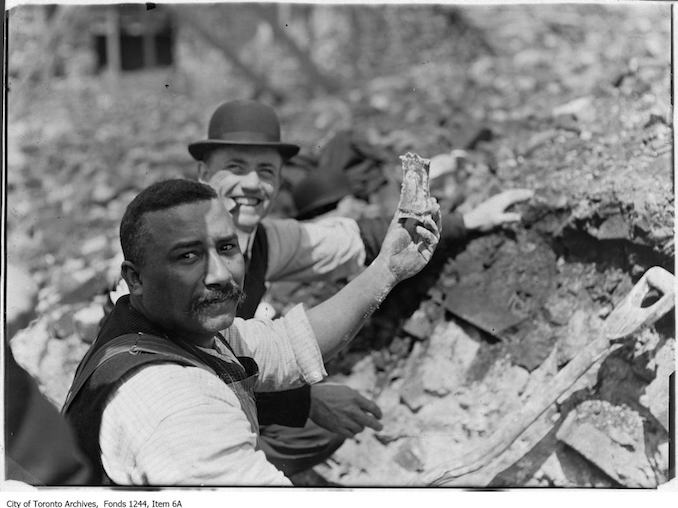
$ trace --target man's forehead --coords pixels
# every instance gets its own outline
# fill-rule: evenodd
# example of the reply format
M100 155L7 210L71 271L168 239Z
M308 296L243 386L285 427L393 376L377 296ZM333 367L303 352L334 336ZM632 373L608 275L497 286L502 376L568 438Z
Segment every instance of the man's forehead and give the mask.
M157 238L172 237L177 238L211 236L229 236L235 233L235 229L232 218L220 200L216 198L210 200L206 200L183 204L162 210L151 211L144 215L145 228Z
M234 159L241 158L254 159L261 161L280 163L282 162L282 158L279 152L274 148L262 146L245 145L247 146L233 146L221 147L214 150L213 157L223 160L226 159Z

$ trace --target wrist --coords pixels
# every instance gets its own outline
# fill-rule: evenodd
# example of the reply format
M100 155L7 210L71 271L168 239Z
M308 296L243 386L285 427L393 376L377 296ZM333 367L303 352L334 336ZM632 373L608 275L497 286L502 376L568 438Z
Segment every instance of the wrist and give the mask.
M366 268L365 272L368 272L372 279L376 281L375 288L379 288L380 292L384 292L386 294L401 281L400 280L397 275L389 266L388 262L381 253L380 253L370 265Z

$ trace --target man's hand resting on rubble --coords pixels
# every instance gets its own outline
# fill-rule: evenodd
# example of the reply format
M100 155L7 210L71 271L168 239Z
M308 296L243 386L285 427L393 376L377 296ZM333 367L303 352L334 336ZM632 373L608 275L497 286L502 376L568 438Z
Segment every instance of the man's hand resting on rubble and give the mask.
M464 224L467 230L471 231L486 232L496 227L506 223L520 221L521 217L519 213L508 212L504 211L513 204L530 199L533 195L534 191L527 189L512 189L493 196L478 205L477 207L463 215Z
M364 397L358 392L346 386L328 383L320 383L311 386L311 394L310 419L316 424L345 438L349 438L362 431L366 426L376 430L382 430L382 425L378 420L383 415L376 403Z

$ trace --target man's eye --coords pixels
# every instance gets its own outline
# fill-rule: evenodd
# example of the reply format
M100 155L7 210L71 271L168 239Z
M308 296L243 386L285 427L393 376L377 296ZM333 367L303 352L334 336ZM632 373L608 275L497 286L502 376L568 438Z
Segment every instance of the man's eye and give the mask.
M220 248L221 251L224 252L230 252L237 248L237 245L234 243L226 243L228 244L223 244Z
M182 261L194 261L198 256L196 252L190 251L191 252L186 252L179 254L179 259Z

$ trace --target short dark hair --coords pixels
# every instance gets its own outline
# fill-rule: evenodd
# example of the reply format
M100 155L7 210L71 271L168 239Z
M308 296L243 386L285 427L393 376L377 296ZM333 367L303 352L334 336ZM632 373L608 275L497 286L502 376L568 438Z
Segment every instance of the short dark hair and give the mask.
M120 224L120 241L125 260L141 265L144 261L143 241L146 235L143 219L144 215L150 212L168 209L184 204L217 199L216 191L208 185L191 180L181 179L173 179L152 184L137 195L127 207Z

